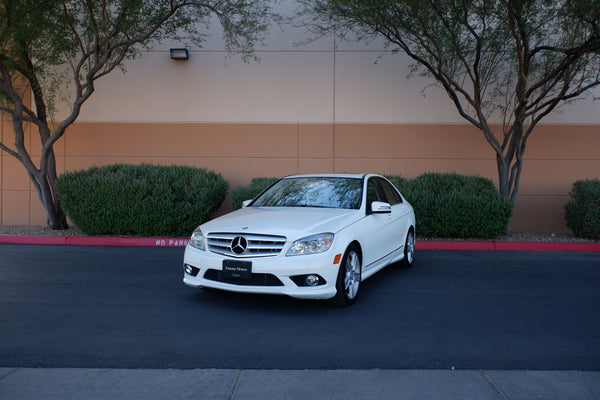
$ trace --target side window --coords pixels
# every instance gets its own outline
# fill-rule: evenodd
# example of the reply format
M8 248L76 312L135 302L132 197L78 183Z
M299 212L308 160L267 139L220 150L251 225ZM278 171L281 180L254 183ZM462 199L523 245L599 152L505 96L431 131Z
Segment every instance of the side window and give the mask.
M368 180L367 187L367 206L370 211L370 209L371 203L375 201L383 201L382 198L379 188L379 187L375 179L372 178Z
M386 201L388 203L392 205L400 203L402 203L402 199L396 190L392 187L390 183L385 180L381 179L378 179L380 185L383 190Z

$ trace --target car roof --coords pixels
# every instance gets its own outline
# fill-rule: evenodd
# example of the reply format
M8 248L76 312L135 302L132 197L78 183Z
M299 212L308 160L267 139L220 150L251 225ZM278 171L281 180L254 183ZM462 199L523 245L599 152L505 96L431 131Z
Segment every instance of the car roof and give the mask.
M305 174L291 175L283 177L282 179L299 178L324 177L343 178L350 178L361 179L370 174L358 174L336 173L320 173L318 174Z

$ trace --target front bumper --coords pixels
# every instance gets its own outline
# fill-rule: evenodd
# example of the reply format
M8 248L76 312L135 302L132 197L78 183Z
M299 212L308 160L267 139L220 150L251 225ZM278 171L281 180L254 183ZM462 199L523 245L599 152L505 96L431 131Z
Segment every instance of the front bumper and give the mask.
M287 257L282 255L270 257L261 257L234 259L252 262L252 277L248 279L222 279L223 261L231 258L206 251L199 250L189 245L185 249L183 282L190 287L205 287L243 293L270 294L285 295L302 299L326 299L334 297L336 293L336 281L339 268L339 264L334 264L335 253L330 250L319 254ZM326 282L317 286L302 286L298 284L300 276L317 275ZM185 272L187 266L192 273Z

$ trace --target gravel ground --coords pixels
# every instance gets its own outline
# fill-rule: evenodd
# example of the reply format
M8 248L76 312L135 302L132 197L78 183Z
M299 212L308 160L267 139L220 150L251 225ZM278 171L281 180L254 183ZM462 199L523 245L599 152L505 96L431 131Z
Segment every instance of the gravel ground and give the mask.
M39 236L88 236L81 232L77 227L71 227L66 230L53 230L45 226L31 225L33 226L25 225L0 225L0 235Z
M596 242L589 239L583 239L575 237L572 232L522 231L515 231L495 238L496 241L517 241L540 242ZM0 225L0 235L19 235L42 236L87 236L76 227L72 227L66 230L52 230L45 226L2 225ZM418 240L435 240L431 238L418 238Z

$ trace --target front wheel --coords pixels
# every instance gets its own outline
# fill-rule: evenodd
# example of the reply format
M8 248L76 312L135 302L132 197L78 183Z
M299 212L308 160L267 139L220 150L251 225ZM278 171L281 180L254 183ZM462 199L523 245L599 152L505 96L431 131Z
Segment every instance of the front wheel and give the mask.
M331 304L339 306L349 306L355 303L360 285L361 277L361 260L359 251L356 246L351 246L345 252L338 274L336 282L336 287L337 293L330 301Z

